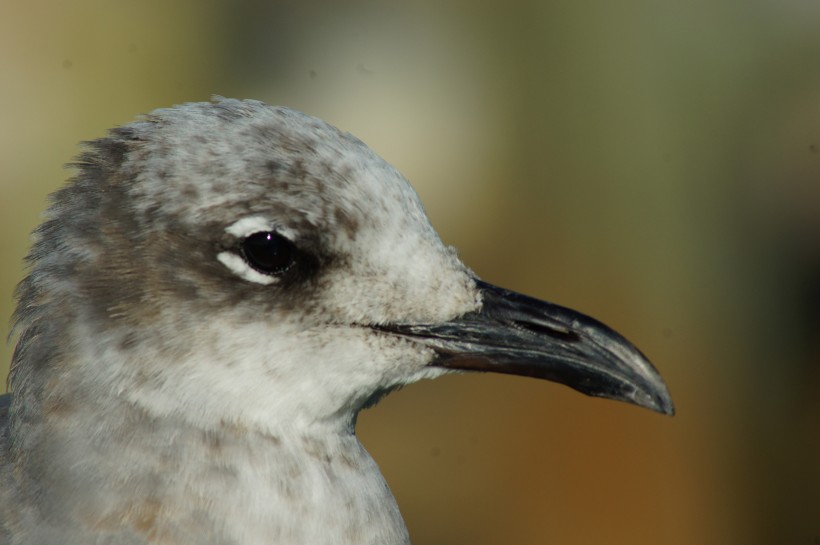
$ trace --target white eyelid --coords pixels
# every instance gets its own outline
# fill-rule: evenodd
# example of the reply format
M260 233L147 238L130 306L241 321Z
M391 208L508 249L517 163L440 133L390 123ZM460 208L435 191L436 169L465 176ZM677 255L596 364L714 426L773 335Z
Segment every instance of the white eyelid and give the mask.
M226 228L225 232L237 238L245 238L255 233L262 232L273 231L287 238L293 242L295 233L289 229L276 225L270 220L262 216L251 216L240 219Z
M235 274L245 280L265 285L270 285L278 280L274 277L263 274L250 267L243 258L231 252L223 251L217 255L217 259Z
M259 216L253 216L240 219L225 229L225 232L238 238L246 237L254 233L272 230L271 222L266 218Z

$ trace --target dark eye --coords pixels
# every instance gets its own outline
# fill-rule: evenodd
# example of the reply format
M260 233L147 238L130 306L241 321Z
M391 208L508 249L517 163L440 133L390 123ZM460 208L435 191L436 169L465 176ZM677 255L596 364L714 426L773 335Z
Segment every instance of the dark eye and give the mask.
M272 275L279 274L287 270L294 263L294 246L288 239L274 232L259 232L250 235L242 241L241 246L242 254L249 265L260 272Z

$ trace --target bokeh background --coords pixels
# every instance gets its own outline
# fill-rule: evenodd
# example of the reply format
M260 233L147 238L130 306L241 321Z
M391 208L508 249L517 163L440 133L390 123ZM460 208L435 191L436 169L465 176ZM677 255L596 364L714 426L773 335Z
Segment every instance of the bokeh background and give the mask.
M70 175L61 166L75 156L77 143L159 107L222 95L286 105L317 115L360 137L413 181L441 235L481 277L497 284L576 308L608 322L640 346L662 370L679 412L672 419L622 404L584 397L562 386L514 377L479 375L450 377L405 388L360 417L359 434L386 474L417 545L558 544L820 544L820 45L820 3L815 0L595 0L425 1L56 1L4 1L0 10L0 315L9 317L29 238L49 194ZM0 376L6 375L12 345L2 348Z

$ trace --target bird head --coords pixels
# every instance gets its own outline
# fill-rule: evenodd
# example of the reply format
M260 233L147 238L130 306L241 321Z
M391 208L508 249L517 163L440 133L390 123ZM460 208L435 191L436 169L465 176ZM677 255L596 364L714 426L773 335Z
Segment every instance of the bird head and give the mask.
M12 389L39 390L52 399L67 399L72 395L117 396L155 416L172 414L203 426L226 421L262 428L352 425L358 411L386 392L417 380L455 371L492 371L550 379L588 394L629 402L665 413L673 412L667 389L651 364L632 344L606 326L580 313L483 283L439 240L409 182L358 139L308 115L258 102L220 99L157 111L90 144L75 165L79 174L55 195L30 255L31 271L19 288L18 328L22 331L12 372Z

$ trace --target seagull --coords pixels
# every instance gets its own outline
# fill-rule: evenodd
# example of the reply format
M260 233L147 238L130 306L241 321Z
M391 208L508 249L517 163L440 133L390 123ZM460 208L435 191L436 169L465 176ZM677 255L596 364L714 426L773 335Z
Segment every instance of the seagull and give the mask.
M354 435L357 414L397 388L450 373L496 372L551 380L589 395L623 401L666 414L674 413L671 397L657 371L641 352L611 328L578 312L497 287L479 279L436 234L408 181L357 138L303 112L253 101L220 98L161 109L87 144L74 165L77 175L53 195L43 223L35 230L27 275L17 288L16 342L6 396L0 397L0 543L12 545L397 545L411 542L396 503L376 464Z

